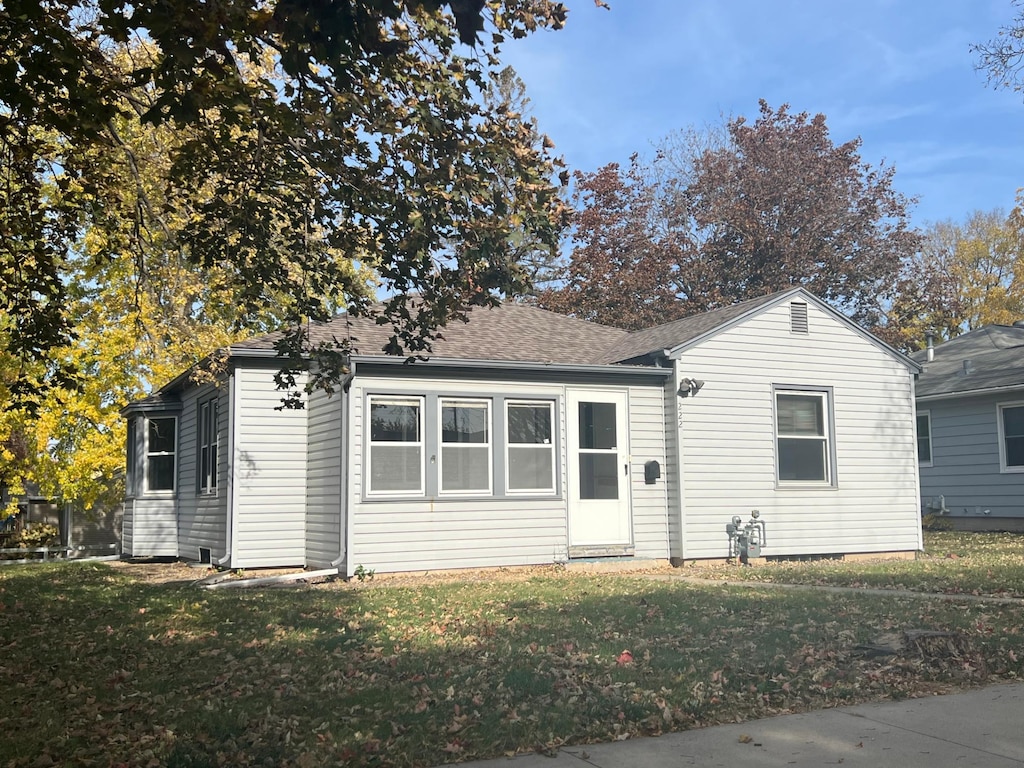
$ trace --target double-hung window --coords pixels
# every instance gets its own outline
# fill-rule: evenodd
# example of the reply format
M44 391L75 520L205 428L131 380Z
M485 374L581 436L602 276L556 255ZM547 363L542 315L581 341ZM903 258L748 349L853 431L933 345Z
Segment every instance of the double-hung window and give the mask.
M506 484L508 494L555 493L554 402L536 401L505 401L506 431Z
M779 483L832 483L828 391L780 390L775 391L777 462L777 475Z
M1002 472L1024 472L1024 404L1017 403L1010 405L1000 405L998 409L999 419L1000 449Z
M423 495L424 487L423 397L396 397L370 396L369 401L369 495Z
M146 491L173 491L175 487L176 465L176 417L155 417L147 419L146 451Z
M218 400L214 398L200 403L199 407L198 428L199 452L199 493L216 493L218 481Z
M930 412L926 411L921 411L916 415L917 437L917 451L919 464L926 466L931 466L932 462L932 447L930 417Z
M445 494L461 494L466 495L489 494L491 490L491 405L489 400L473 400L449 398L441 398L439 402L440 412L440 493Z

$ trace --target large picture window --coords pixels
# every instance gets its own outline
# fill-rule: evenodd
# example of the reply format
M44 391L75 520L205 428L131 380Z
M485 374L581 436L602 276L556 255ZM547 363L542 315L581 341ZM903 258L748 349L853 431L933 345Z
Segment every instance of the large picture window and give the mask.
M371 396L369 400L369 478L368 493L379 495L418 495L424 493L423 476L424 453L423 438L423 399L418 397L385 397Z
M831 463L828 392L822 391L799 391L777 390L775 394L776 419L777 461L778 482L783 483L831 483Z
M533 493L555 493L554 402L506 401L506 470L507 490L510 494Z
M1002 470L1008 472L1024 472L1024 404L999 405L999 424Z
M446 494L470 494L489 493L491 489L491 424L490 401L440 398L441 461L440 472L440 492Z
M916 419L917 431L917 446L918 460L921 465L930 466L932 462L932 447L930 417L930 413L927 411L918 412Z
M198 419L199 461L199 489L201 493L215 493L218 485L218 404L216 398L200 403Z
M147 419L146 452L146 491L171 491L175 490L176 464L176 417L156 417Z

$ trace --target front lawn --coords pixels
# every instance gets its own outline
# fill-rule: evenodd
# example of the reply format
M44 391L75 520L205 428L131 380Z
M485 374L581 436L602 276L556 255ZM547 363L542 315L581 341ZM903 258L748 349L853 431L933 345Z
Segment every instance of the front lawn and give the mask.
M783 591L749 586L698 585L618 575L577 575L553 568L404 583L337 584L295 589L201 591L187 584L148 584L103 563L7 567L0 574L0 766L48 765L205 766L431 765L667 731L880 698L913 696L1022 676L1024 607ZM952 636L917 639L897 654L874 655L856 647L909 629L953 632Z
M771 562L750 567L697 565L686 570L690 575L728 580L763 581L802 584L900 589L937 593L987 595L1024 598L1024 535L1011 533L930 532L925 532L925 550L913 561L848 562L833 560L802 562ZM772 555L770 547L766 547L763 554Z

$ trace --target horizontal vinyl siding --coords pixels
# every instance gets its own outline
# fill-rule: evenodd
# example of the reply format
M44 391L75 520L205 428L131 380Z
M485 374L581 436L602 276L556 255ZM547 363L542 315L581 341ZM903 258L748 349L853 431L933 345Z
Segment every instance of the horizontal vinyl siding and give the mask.
M668 500L665 473L667 464L665 431L664 388L633 388L629 389L629 409L631 488L632 518L635 555L641 558L669 558L668 537ZM646 485L644 467L648 460L657 461L662 468L662 477L653 484Z
M502 382L466 382L454 380L400 381L357 377L352 393L349 448L352 452L350 486L348 490L351 530L351 548L348 554L348 572L359 566L382 572L539 564L564 560L567 553L567 518L565 498L565 406L563 389L556 385L533 385ZM504 498L464 500L448 498L422 498L399 501L367 500L362 499L364 476L363 458L365 393L421 394L425 391L460 396L481 397L556 398L559 424L558 449L559 498ZM437 452L428 444L425 448L429 473L429 458ZM500 462L501 447L495 441L494 452ZM494 406L495 417L502 420L503 414Z
M235 371L238 421L235 425L233 484L236 518L233 522L232 565L238 567L302 566L305 561L305 538L307 411L280 409L283 393L277 389L271 368L240 368Z
M177 544L177 518L175 510L175 502L174 498L156 499L137 498L126 503L126 508L131 507L131 514L125 516L127 526L130 530L128 537L131 547L130 554L135 557L178 557Z
M686 558L724 557L728 550L725 526L735 514L747 521L753 508L759 510L768 530L764 555L796 555L917 550L920 536L911 374L900 362L812 304L808 306L809 334L791 334L788 301L720 334L681 355L677 374L707 382L698 395L680 400L684 489L684 553ZM832 387L836 463L836 487L776 488L773 385Z
M133 556L133 519L135 502L133 498L126 498L123 505L124 509L121 521L121 552L126 556Z
M454 380L421 382L356 379L360 384L352 389L352 417L350 446L353 454L349 501L353 510L350 570L360 565L380 571L420 570L550 563L564 559L567 553L566 472L566 417L563 387L502 382L462 382ZM445 498L422 498L406 500L362 500L365 393L421 395L426 391L454 396L557 399L558 426L557 449L559 498L491 498L468 500ZM664 391L660 388L629 388L633 538L637 557L668 557ZM663 466L663 478L653 485L644 484L644 462L653 459ZM503 461L503 443L495 438L493 447L496 461ZM436 455L436 446L426 445L427 471L431 471L430 457ZM496 400L493 407L494 419L502 420L503 413Z
M932 431L932 467L920 467L922 504L927 508L942 495L951 515L977 517L1024 517L1024 472L1001 473L997 406L1002 403L1024 402L1024 394L974 397L919 403L919 411L929 411Z
M179 417L179 476L178 495L179 515L178 538L179 557L198 560L200 556L199 548L209 548L213 559L222 558L226 552L227 522L227 475L228 471L227 438L230 414L229 394L227 384L216 387L210 385L190 389L182 398L182 411ZM200 494L198 484L199 460L198 412L199 404L216 397L218 402L218 489L214 494Z
M345 395L339 392L330 397L320 389L310 395L308 411L307 483L306 490L306 564L311 567L325 568L338 558L341 551L342 534L342 430Z

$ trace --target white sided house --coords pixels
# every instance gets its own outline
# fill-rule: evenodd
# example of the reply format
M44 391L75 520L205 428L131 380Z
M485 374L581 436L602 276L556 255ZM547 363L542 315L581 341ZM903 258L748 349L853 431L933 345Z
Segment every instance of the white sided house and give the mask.
M920 367L802 289L798 288L633 333L514 304L471 310L468 322L447 327L428 361L411 362L381 353L390 332L368 320L343 317L312 329L312 340L350 338L352 371L336 395L310 394L304 410L283 410L273 375L278 366L272 335L231 346L228 370L217 385L196 385L185 373L152 396L127 406L129 467L122 548L126 556L167 556L210 561L230 568L292 566L385 572L538 564L597 558L628 560L726 558L730 552L726 526L735 515L747 520L756 508L765 526L764 557L911 553L921 548L914 379Z

